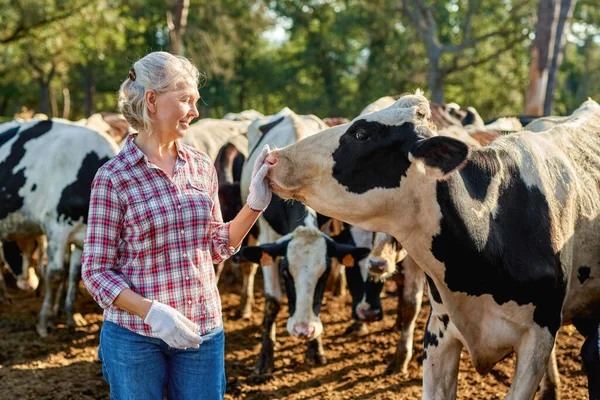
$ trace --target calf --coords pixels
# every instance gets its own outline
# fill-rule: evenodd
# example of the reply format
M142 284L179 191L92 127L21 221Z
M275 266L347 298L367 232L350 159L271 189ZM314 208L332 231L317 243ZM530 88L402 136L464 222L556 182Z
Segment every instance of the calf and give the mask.
M118 145L109 136L76 125L47 121L32 120L25 123L12 122L0 125L0 189L0 240L11 241L37 237L43 234L47 237L47 266L45 274L45 293L43 305L40 312L37 330L40 336L48 336L47 328L56 293L65 273L65 255L71 243L82 247L86 227L92 180L98 168L118 152ZM74 327L75 321L72 314L74 295L67 297L67 324ZM73 288L73 294L78 283L76 272L70 276L69 288ZM81 263L75 256L73 269Z
M582 349L589 383L590 398L599 398L594 372L600 364L597 354L597 330L600 323L600 129L600 112L588 109L572 120L540 133L521 132L501 137L488 146L473 150L457 139L438 136L430 121L431 109L426 98L419 93L403 97L386 109L357 118L350 124L332 128L280 150L273 151L267 159L272 188L281 197L301 200L319 212L370 230L386 232L396 237L427 276L432 308L425 336L423 372L423 398L455 398L460 354L463 346L467 347L477 371L485 375L498 362L512 353L517 353L515 373L507 399L532 399L549 362L556 334L561 325L573 323L586 338Z
M323 325L319 317L327 279L331 269L331 258L334 257L348 267L354 267L359 260L368 255L370 249L338 244L314 227L298 227L290 234L283 237L274 243L246 247L242 249L242 256L250 261L267 265L273 265L275 257L282 257L279 267L279 271L284 280L290 316L285 327L291 336L308 340L308 346L306 356L308 363L325 364L326 359L322 343ZM269 332L273 329L280 302L267 303L275 307L266 307L263 328L262 348L255 369L255 373L271 373L273 369L274 343Z

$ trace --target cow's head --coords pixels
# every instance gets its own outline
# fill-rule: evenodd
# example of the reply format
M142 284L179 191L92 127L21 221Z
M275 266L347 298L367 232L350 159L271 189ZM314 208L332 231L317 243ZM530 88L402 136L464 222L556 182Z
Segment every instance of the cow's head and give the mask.
M469 148L464 142L448 137L437 136L429 123L430 112L429 103L425 97L418 93L414 95L403 96L388 108L358 117L348 124L333 127L280 150L275 150L268 156L270 185L280 197L300 200L324 215L331 216L372 231L394 231L390 225L399 221L390 221L390 212L399 215L418 211L415 193L425 190L431 191L436 180L443 179L463 165L469 154ZM404 223L410 222L408 217Z
M369 275L376 280L386 280L396 272L397 266L406 256L407 252L397 240L389 234L377 232L374 237L373 249L366 260L369 271Z
M298 227L290 235L286 235L277 242L258 246L250 246L242 249L242 256L250 261L258 263L267 258L283 257L280 263L280 272L284 279L290 315L287 324L287 330L291 335L308 339L314 339L322 333L323 327L319 316L324 294L326 283L331 267L331 257L335 257L346 266L353 267L358 264L358 261L368 255L369 249L340 244L335 242L314 227Z

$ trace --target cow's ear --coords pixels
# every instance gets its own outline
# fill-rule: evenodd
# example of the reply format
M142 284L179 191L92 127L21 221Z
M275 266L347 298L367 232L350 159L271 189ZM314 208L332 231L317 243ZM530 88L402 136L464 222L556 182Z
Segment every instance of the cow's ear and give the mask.
M356 265L360 260L366 257L370 253L370 249L361 247L357 247L350 245L342 244L335 242L331 240L327 240L328 256L337 258L342 264L348 267L352 267Z
M459 140L444 136L435 136L430 138L417 142L410 151L410 157L412 162L422 162L425 166L439 171L438 178L443 178L460 167L462 167L469 157L470 150L467 144Z
M285 240L287 241L278 242L257 246L248 246L241 249L241 256L247 260L255 263L259 263L261 266L273 264L273 258L285 255L290 240Z

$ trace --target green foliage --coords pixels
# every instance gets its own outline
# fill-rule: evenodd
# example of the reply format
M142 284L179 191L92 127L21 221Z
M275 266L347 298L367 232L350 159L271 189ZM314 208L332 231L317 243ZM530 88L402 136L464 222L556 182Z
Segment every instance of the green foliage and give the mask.
M184 40L185 54L207 73L207 82L201 89L201 111L203 116L220 117L228 112L254 108L266 114L274 113L287 106L300 113L312 113L321 117L334 116L354 117L369 103L384 95L394 95L427 87L427 73L430 67L425 47L409 16L402 9L399 0L191 0ZM56 96L59 115L63 106L62 90L68 87L71 97L71 120L83 117L89 112L116 110L116 94L132 63L150 51L170 49L166 14L175 8L175 0L0 0L0 111L0 115L10 117L24 106L38 111L43 104L43 89ZM469 0L424 1L432 8L440 44L453 46L503 28L508 34L483 40L459 53L443 53L439 66L446 72L444 86L446 100L476 107L485 119L521 113L528 79L531 37L527 37L534 30L537 1L491 0L477 3L467 36L464 31ZM567 114L589 96L600 98L600 41L600 11L595 0L578 0L555 93L557 114ZM286 27L287 37L280 42L267 41L262 33L278 25ZM513 37L520 41L510 51L500 52Z

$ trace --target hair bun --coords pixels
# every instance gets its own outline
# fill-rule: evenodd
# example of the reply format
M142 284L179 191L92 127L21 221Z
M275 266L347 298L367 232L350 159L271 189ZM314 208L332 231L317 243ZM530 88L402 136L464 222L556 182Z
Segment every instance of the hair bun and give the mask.
M132 67L129 72L129 78L131 81L135 81L136 79L136 74L134 68Z

